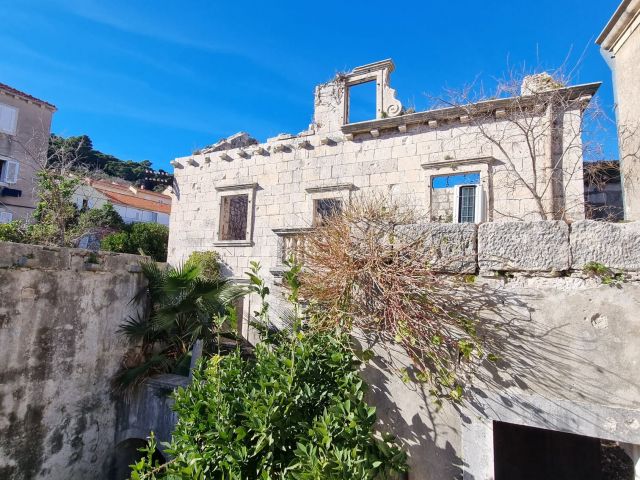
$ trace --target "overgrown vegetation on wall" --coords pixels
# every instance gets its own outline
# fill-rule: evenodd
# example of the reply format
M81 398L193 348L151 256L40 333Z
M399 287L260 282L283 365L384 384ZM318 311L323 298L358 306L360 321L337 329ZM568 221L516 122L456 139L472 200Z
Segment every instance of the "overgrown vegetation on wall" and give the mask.
M167 253L169 232L169 228L164 225L153 223L135 223L123 226L121 230L108 235L103 238L101 242L101 249L108 251L123 253L142 254L149 256L156 261L165 262L167 258Z
M106 204L99 208L83 211L79 210L72 201L73 195L80 183L80 178L70 174L68 169L54 167L38 170L36 176L38 201L34 214L35 223L18 220L0 225L0 241L46 245L65 246L73 246L81 236L91 233L112 233L103 239L102 246L103 250L125 253L144 253L157 261L166 262L169 230L166 226L153 223L138 223L127 225L112 205Z
M461 400L463 394L465 366L485 357L482 340L476 329L477 321L462 305L471 286L465 283L463 278L447 278L434 272L432 264L438 253L427 246L424 235L412 235L410 225L419 221L418 214L410 207L399 204L381 196L355 198L327 222L307 235L296 254L304 263L301 292L311 303L312 312L322 313L311 317L318 328L356 330L373 339L401 344L417 369L413 379L429 384L431 393L439 399Z
M119 329L134 346L123 360L122 367L113 380L114 389L122 391L133 388L150 375L164 373L188 374L192 350L196 340L202 340L205 354L211 354L221 350L219 334L224 330L229 335L224 325L229 304L243 292L220 277L210 278L203 271L203 264L195 258L178 267L163 267L152 261L141 262L142 270L148 283L132 300L142 308L140 314L129 318Z
M293 306L293 330L272 336L265 327L263 342L257 345L251 359L244 358L238 350L226 356L214 355L195 373L193 383L176 394L175 408L179 418L168 452L173 458L162 466L154 462L155 440L151 440L147 456L133 466L132 479L270 479L365 479L386 478L390 473L406 471L406 455L396 446L392 437L375 433L376 412L363 401L366 387L358 373L358 362L351 349L349 336L342 330L323 331L303 329L298 300L298 267L294 266L284 277L290 288L289 298ZM267 288L259 275L259 265L250 272L251 290L263 299L262 308L256 314L256 320L268 322Z

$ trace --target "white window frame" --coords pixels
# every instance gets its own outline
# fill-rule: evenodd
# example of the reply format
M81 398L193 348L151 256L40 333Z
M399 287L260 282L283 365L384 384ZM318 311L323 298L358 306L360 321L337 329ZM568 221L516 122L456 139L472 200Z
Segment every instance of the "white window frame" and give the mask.
M11 135L15 135L17 130L17 125L19 112L18 108L4 103L0 103L0 133ZM12 111L12 116L11 123L8 129L2 127L2 120L5 114L4 114L3 110Z
M0 184L12 185L18 182L20 166L19 162L3 156L0 156L0 162L3 162L4 164L0 174ZM13 165L12 175L10 178L8 175L9 171L11 168Z
M0 224L8 223L12 221L13 219L13 213L5 210L1 211L0 212Z
M459 214L461 197L460 196L460 191L462 187L475 187L475 200L474 223L478 224L485 221L485 213L486 211L484 197L484 193L481 182L480 184L463 184L454 186L453 219L453 223L460 223Z

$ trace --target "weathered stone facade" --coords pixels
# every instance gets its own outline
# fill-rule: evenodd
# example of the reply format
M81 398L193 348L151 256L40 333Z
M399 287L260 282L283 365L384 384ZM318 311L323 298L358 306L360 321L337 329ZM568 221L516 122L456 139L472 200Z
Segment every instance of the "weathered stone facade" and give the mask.
M529 190L513 178L513 167L505 162L504 151L516 165L523 180L533 175L529 153L505 110L513 99L495 100L474 106L492 118L479 125L470 121L463 108L455 107L416 113L404 113L388 84L393 62L385 61L356 69L316 88L314 121L307 130L297 135L282 134L259 145L246 134L234 136L234 142L219 142L216 146L173 161L175 179L168 261L175 263L185 260L192 251L216 249L220 251L229 276L242 276L250 259L259 260L268 268L276 268L280 260L278 246L284 237L298 229L312 227L317 202L324 199L334 199L345 202L354 196L378 192L412 204L429 219L449 222L458 220L459 194L455 186L442 185L438 189L435 182L445 176L465 174L474 178L474 196L470 222L540 219L539 208ZM554 134L540 135L539 151L551 155L559 141L564 147L563 169L575 174L562 176L564 219L579 220L584 218L580 124L583 109L599 84L560 88L562 98L573 99L562 115L562 128L547 128ZM368 122L348 123L349 86L371 79L377 82L377 118ZM223 238L221 226L224 222L222 199L233 195L246 195L246 235L236 241ZM544 107L530 104L532 118L541 119L541 129L548 114ZM498 147L480 132L496 131L506 140ZM548 159L539 158L536 175L549 178ZM523 103L535 101L535 97L523 97ZM544 198L544 203L558 200Z
M478 227L453 225L447 236L447 250L439 252L440 261L449 266L445 271L463 273L475 271L473 290L461 294L466 308L480 320L483 338L498 348L495 352L501 359L495 364L487 361L473 378L464 405L445 404L440 410L429 395L427 386L402 380L398 370L410 367L411 362L396 346L374 347L379 355L364 371L371 388L370 399L377 407L381 427L398 435L410 452L412 469L408 479L433 480L460 478L467 480L493 480L495 464L494 439L495 422L534 427L620 442L636 464L637 476L640 472L640 385L637 340L640 330L636 312L640 307L640 264L635 246L640 239L637 224L611 224L582 220L569 226L561 222L507 222L485 223ZM619 269L625 280L618 285L604 285L601 278L583 269L590 261ZM434 224L408 226L413 235L438 236L446 232L433 232ZM571 454L546 447L545 458L562 458ZM601 478L598 471L592 472L593 478ZM550 252L547 245L552 245L556 253Z

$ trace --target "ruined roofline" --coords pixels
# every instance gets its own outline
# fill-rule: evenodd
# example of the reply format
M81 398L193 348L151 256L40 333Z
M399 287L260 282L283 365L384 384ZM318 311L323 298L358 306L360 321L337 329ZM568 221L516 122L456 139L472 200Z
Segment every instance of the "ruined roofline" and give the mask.
M397 129L404 133L408 125L420 124L437 126L438 121L456 120L462 124L462 118L467 117L469 107L473 106L478 113L487 113L494 114L500 110L509 110L515 100L519 99L521 106L534 106L544 94L561 94L569 101L583 98L590 99L599 89L601 82L586 84L560 88L539 94L488 100L464 106L450 107L402 115L397 117L379 119L342 125L341 131L344 135L344 139L331 134L321 136L321 143L329 143L338 141L349 140L355 134L376 132L378 136L381 130ZM268 139L267 141L245 147L231 148L225 151L205 153L201 151L188 155L177 157L169 163L175 168L183 168L187 165L195 166L201 164L193 158L201 155L205 163L210 163L215 158L227 161L231 161L237 156L245 158L256 155L267 155L278 152L277 148L288 150L308 148L309 144L308 138L319 134L316 132L303 132L297 135L282 135Z
M560 88L535 95L529 95L487 100L462 106L456 106L413 113L390 118L378 119L346 124L341 127L342 133L350 135L369 132L373 130L391 129L414 124L428 124L434 122L449 120L455 120L462 121L461 117L467 116L471 106L478 113L490 113L500 110L509 110L517 99L522 107L533 106L539 102L541 96L547 94L562 95L565 99L570 101L584 97L591 98L598 90L602 82L592 83Z

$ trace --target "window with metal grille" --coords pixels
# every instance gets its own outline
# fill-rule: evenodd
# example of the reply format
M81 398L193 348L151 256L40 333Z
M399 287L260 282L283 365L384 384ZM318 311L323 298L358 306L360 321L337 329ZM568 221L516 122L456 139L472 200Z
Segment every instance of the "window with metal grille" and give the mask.
M221 200L220 227L219 239L224 241L235 240L247 240L248 199L248 194L223 196Z
M476 186L461 186L459 196L459 213L458 218L460 223L471 223L475 222L475 212L476 208L475 204L476 192Z
M336 214L341 212L342 208L342 202L340 199L330 198L318 199L314 200L314 212L313 225L316 226L324 224L327 220Z

